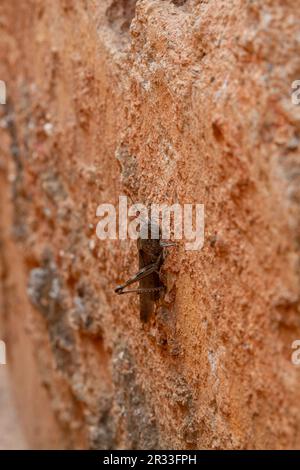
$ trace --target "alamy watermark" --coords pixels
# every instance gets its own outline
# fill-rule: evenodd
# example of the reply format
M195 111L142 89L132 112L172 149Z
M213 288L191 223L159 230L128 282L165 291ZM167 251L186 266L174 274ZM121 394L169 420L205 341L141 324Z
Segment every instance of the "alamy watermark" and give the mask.
M153 203L148 207L140 202L129 206L127 196L120 196L117 209L113 204L100 204L97 208L96 215L101 218L97 225L96 230L97 237L101 240L109 239L114 240L118 239L123 240L129 239L136 240L139 238L146 239L170 239L172 234L174 240L185 240L185 250L200 250L204 244L204 204L185 204L181 205L177 203L170 205Z
M5 365L6 363L6 346L4 341L0 340L0 365Z
M299 105L300 103L300 80L296 80L294 81L293 81L291 86L293 91L292 92L291 96L292 104L297 105Z
M4 81L0 80L0 104L6 104L6 85Z
M294 340L291 346L294 350L291 356L291 360L292 364L297 366L300 365L300 340L298 339L296 340Z

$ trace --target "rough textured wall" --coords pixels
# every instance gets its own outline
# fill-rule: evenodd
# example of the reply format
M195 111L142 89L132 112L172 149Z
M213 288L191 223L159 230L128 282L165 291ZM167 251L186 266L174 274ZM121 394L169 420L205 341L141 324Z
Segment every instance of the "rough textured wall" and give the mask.
M300 337L299 310L299 153L300 113L290 100L291 81L300 78L299 43L299 14L293 0L185 0L75 0L3 0L1 7L0 78L8 83L9 104L2 108L0 171L1 211L1 322L4 328L17 399L32 446L72 448L296 448L300 446L300 411L299 370L291 364L291 342ZM135 202L205 203L205 245L201 251L186 251L181 243L170 251L165 264L168 292L148 324L140 324L137 296L115 296L113 288L137 269L136 243L132 241L99 241L96 236L96 207L103 202L117 203L120 194L129 194Z

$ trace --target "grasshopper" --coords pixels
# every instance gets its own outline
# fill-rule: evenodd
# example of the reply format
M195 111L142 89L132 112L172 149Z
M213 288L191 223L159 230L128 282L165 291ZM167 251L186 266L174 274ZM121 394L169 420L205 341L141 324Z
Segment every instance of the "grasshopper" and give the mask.
M165 242L161 240L161 233L159 229L159 239L147 239L139 237L137 240L137 245L139 256L139 270L135 275L131 277L123 284L116 287L114 292L120 295L130 293L138 293L140 296L140 318L143 323L147 322L153 310L155 301L157 301L160 297L161 292L166 288L160 278L160 269L164 261L164 248L170 247L176 244L172 242ZM139 282L139 287L134 289L124 289L128 286L136 282ZM148 225L150 231L151 226L150 222Z

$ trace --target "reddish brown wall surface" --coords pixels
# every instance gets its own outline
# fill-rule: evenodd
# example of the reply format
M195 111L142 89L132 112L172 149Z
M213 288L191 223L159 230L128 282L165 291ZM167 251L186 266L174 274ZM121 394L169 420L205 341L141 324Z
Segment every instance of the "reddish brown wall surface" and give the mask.
M234 448L300 448L300 371L291 362L291 342L300 337L299 228L299 162L300 108L291 104L291 82L300 78L299 15L294 1L190 0L185 1L135 0L4 0L0 12L0 78L7 82L8 104L1 106L0 169L1 214L1 322L18 405L31 446L41 448ZM165 265L168 293L148 324L140 324L137 296L115 296L113 288L138 268L135 241L101 241L96 238L96 207L103 202L117 203L120 194L129 194L134 201L169 203L205 203L205 247L200 251L185 251L183 242L169 252Z

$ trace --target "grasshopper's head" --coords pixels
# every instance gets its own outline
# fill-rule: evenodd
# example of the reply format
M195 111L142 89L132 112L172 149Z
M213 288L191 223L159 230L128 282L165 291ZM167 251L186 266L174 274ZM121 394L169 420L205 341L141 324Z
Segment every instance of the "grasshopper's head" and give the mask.
M176 245L175 243L162 241L161 236L161 231L160 226L151 222L146 223L148 224L142 224L140 232L140 236L137 241L138 249L141 250L150 255L158 255L162 252L163 248L165 248Z

